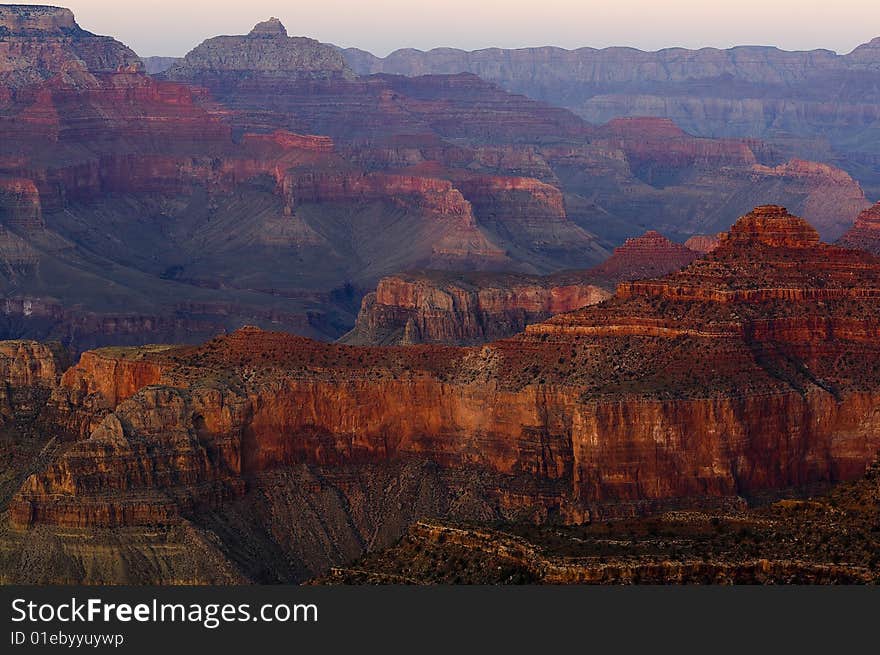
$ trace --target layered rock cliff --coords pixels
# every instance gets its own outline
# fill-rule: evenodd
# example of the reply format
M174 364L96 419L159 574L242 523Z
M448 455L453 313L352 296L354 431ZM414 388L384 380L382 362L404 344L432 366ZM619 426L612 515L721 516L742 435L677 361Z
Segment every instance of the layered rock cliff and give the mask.
M281 127L290 131L331 135L348 156L369 169L401 169L428 166L502 176L534 178L563 192L567 214L577 225L615 245L652 227L677 238L726 229L740 214L765 201L783 202L816 223L825 238L838 238L853 211L868 206L856 181L839 182L836 169L807 180L797 170L784 168L793 152L755 140L696 138L661 118L615 121L597 130L566 110L509 93L473 74L450 74L407 77L379 74L354 79L280 80L255 69L246 75L217 66L210 75L178 68L162 75L203 85L232 112L225 114L237 131L262 131ZM484 225L497 243L506 236L516 236L518 252L541 251L546 244L536 243L528 225L505 226L494 223L490 203ZM564 253L564 267L581 267L595 262L577 262L570 249ZM223 50L223 61L236 61L238 52L230 45ZM559 249L546 255L546 260L560 259ZM543 260L537 271L550 272Z
M114 72L120 69L140 70L143 64L133 51L112 38L92 34L80 28L70 10L58 7L22 5L1 5L0 10L0 84L15 89L59 75L64 75L73 80L78 78L82 81L88 78L88 73Z
M610 258L590 271L595 278L612 287L622 281L659 276L682 269L697 258L699 254L688 247L671 241L659 233L652 230L637 238L629 239L620 247L616 249Z
M380 280L377 290L364 298L355 328L341 339L342 343L357 345L406 345L423 343L470 344L482 343L520 333L526 326L562 312L572 311L608 298L611 294L599 285L586 273L559 274L550 276L535 276L504 274L452 274L436 271L387 277Z
M40 398L57 387L64 369L69 363L69 357L57 343L48 345L27 341L0 341L0 411L0 420L4 424L10 421L20 420L24 417L33 417L40 409L45 398Z
M298 79L321 79L334 78L349 79L354 77L340 52L335 47L302 37L289 37L286 29L276 17L258 24L247 36L222 36L208 39L167 70L166 74L169 79L196 80L214 77L220 74L233 73L246 78L250 76L274 76L285 80Z
M49 397L58 388L62 371L71 364L69 354L58 343L44 344L31 341L20 340L0 342L0 506L6 507L10 498L29 475L45 466L58 453L53 447L52 430L44 430L45 408Z
M696 138L663 119L619 120L597 129L569 111L508 92L470 73L411 78L384 74L354 78L335 48L289 36L277 20L258 25L249 35L211 39L161 79L145 76L135 65L77 54L75 46L111 42L83 33L62 10L11 9L7 36L56 47L43 72L0 90L0 270L6 302L0 315L0 336L59 339L79 350L110 344L199 341L249 323L331 340L351 329L363 294L383 277L407 270L504 271L535 275L588 268L603 260L614 246L651 228L678 239L725 229L746 209L769 200L786 204L817 224L824 238L834 238L867 203L857 183L835 168L798 161L758 140ZM33 69L30 50L14 46L9 62L17 70ZM128 57L127 50L114 46L117 60Z
M688 248L698 253L703 254L711 252L719 245L724 233L716 235L696 235L688 239L684 245Z
M195 348L107 351L86 357L62 380L58 393L69 392L67 413L99 400L108 411L89 434L29 478L9 505L10 526L2 536L4 558L12 557L35 530L101 530L198 525L231 542L222 547L233 554L236 531L255 524L231 509L273 505L268 517L290 511L292 478L248 489L247 480L267 480L273 471L300 470L327 475L327 488L348 497L366 492L356 481L368 469L409 464L444 491L432 508L404 495L396 511L380 511L384 544L406 523L404 515L473 515L582 522L596 517L630 515L661 507L719 502L860 477L880 450L879 344L880 261L867 253L821 244L815 230L780 207L767 205L742 218L713 253L662 279L623 283L614 299L528 327L522 336L478 348L427 347L367 348L321 344L287 335L246 329ZM314 519L301 516L287 528L276 527L261 545L292 553L290 531L308 530ZM323 563L345 559L339 550ZM371 512L369 503L348 510Z
M475 344L511 336L523 330L528 325L542 321L556 314L572 311L606 300L620 281L652 277L679 270L697 258L697 253L679 244L673 243L655 231L650 231L643 236L629 240L600 265L588 270L567 272L546 276L530 276L506 274L453 274L436 271L391 276L380 280L376 291L365 296L354 330L343 337L340 342L356 345L404 345L420 343Z
M853 225L837 243L843 247L863 249L876 255L880 255L880 202L859 214Z
M880 184L876 144L862 137L878 121L877 81L880 76L880 60L876 39L843 56L828 50L786 52L773 47L743 46L722 50L669 48L653 52L617 47L597 49L587 47L574 50L546 47L505 50L492 48L469 52L444 47L426 52L409 49L396 51L383 59L353 48L345 51L346 59L356 72L417 75L471 72L506 89L573 110L592 122L601 123L622 116L651 116L669 118L689 132L703 136L728 136L769 138L801 157L824 151L827 162L842 158L846 168L871 187L874 196Z

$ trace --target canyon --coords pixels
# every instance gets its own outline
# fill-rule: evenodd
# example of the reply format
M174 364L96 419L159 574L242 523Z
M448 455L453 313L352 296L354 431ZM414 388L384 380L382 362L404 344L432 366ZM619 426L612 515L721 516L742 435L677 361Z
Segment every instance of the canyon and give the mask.
M198 346L100 349L86 354L53 385L35 422L37 440L54 440L49 451L37 449L27 477L10 499L0 537L0 568L7 581L147 581L172 582L305 580L392 545L417 521L595 524L677 509L740 508L757 498L862 478L880 450L879 352L880 260L862 251L824 244L815 229L779 206L762 206L740 218L713 252L662 278L621 282L613 298L527 327L523 334L481 346L359 347L325 343L248 327ZM45 553L38 567L29 566L27 552Z
M840 165L858 178L874 197L880 189L880 172L876 131L879 119L877 85L880 76L880 36L842 56L829 50L790 52L767 46L741 46L728 49L704 48L697 50L670 47L652 53L624 47L564 49L551 47L508 49L490 48L469 52L444 47L425 52L403 48L382 59L354 47L343 51L350 68L361 75L379 73L409 75L473 73L508 90L569 109L591 122L602 123L621 116L652 116L670 119L690 133L710 137L748 137L765 139L791 153Z
M838 238L869 203L856 180L833 166L790 158L781 149L753 139L695 138L665 119L623 119L595 127L564 109L510 93L474 75L358 75L337 48L302 37L290 37L279 20L266 21L246 35L211 38L163 72L151 77L127 46L81 29L67 9L3 7L0 68L0 268L4 297L0 336L60 340L78 352L99 346L168 342L198 342L249 324L331 341L352 330L363 298L385 277L422 269L541 276L596 266L626 239L654 228L677 240L724 230L744 211L767 200L781 201L814 222L825 239ZM520 328L526 319L515 318L503 333Z
M655 277L681 269L698 257L698 253L680 244L673 243L655 231L649 231L640 237L629 239L601 264L588 270L563 272L547 276L536 276L484 273L474 274L427 271L386 277L380 281L376 291L365 296L354 329L339 341L354 345L408 345L420 343L443 343L455 345L470 345L512 336L522 331L527 325L540 322L554 315L573 311L608 299L620 281Z
M82 29L67 8L0 4L0 584L498 583L771 582L876 583L880 426L880 215L876 109L880 48L876 40L846 55L756 48L645 53L627 48L397 52L384 59L295 35L274 17L243 34L209 38L181 58L139 58L126 44Z

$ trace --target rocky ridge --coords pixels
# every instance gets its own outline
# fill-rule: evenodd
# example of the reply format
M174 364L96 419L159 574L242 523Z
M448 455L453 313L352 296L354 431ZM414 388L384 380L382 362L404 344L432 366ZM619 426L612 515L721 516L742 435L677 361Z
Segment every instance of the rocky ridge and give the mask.
M339 341L353 345L408 345L424 343L441 343L463 345L483 343L522 332L526 325L544 320L558 313L570 311L605 300L611 295L586 273L564 273L548 276L536 276L505 274L459 274L428 271L421 273L405 274L382 278L375 292L364 297L355 328Z
M430 271L386 277L380 281L376 291L364 297L354 330L343 337L340 342L356 345L406 345L420 343L442 343L460 345L483 343L519 333L529 324L538 323L554 315L572 311L606 300L620 281L654 277L681 269L699 256L696 252L670 241L655 231L650 231L640 237L628 240L603 263L589 270L564 272L548 276L529 276L506 274L458 274Z
M58 75L83 83L88 80L90 74L142 69L142 63L135 53L119 42L109 37L97 36L80 28L70 10L64 8L27 5L0 5L0 84L14 91L30 84L37 83Z
M843 56L828 50L789 52L766 46L740 46L724 50L668 48L654 52L618 47L599 49L586 47L573 50L545 47L507 50L492 48L469 52L444 47L426 52L409 49L399 50L382 59L356 49L345 50L346 59L357 74L388 73L413 76L467 71L494 82L508 90L570 109L592 122L601 123L623 116L651 116L671 119L690 133L711 137L733 136L770 139L792 155L838 163L857 176L875 197L880 184L876 142L866 136L878 119L877 80L880 75L880 60L876 39Z
M403 466L423 485L437 485L437 503L429 507L404 494L397 510L381 510L382 542L389 546L412 517L480 516L482 520L556 520L572 524L666 508L737 504L748 498L861 477L880 449L878 377L880 262L868 253L821 244L814 229L780 207L765 206L742 218L714 252L659 280L622 283L614 299L528 327L522 336L476 348L429 347L365 348L326 344L248 328L198 347L109 350L87 356L65 376L47 404L70 447L27 479L11 502L0 555L10 563L28 540L62 530L183 529L212 532L239 571L253 574L253 561L233 548L235 531L257 529L241 515L286 516L299 496L288 486L311 475L329 476L313 489L348 498L373 498L360 477ZM280 528L252 543L294 556L289 534ZM359 546L311 563L312 571L371 548L367 539ZM93 419L86 432L66 428L83 422L62 420L80 412ZM311 530L312 519L300 516L287 530ZM349 511L370 511L372 501L360 500ZM277 478L283 471L299 471L294 477Z

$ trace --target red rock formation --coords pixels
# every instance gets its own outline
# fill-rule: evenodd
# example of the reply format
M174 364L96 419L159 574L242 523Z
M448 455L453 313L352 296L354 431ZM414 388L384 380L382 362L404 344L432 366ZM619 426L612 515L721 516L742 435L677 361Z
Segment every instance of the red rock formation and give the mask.
M799 211L816 226L823 238L836 239L845 231L851 216L869 205L859 184L847 172L829 165L797 159L776 165L766 165L764 160L776 162L780 157L766 145L754 140L697 138L682 131L669 120L653 118L615 119L597 131L604 147L619 149L625 156L628 167L633 175L653 187L675 193L678 202L697 188L714 188L716 203L721 193L730 193L735 202L757 203L772 200L796 205ZM679 210L676 224L667 225L654 219L649 223L661 230L694 232L729 225L729 221L715 222L701 209L688 221Z
M868 251L876 255L880 255L880 202L860 213L851 229L838 241L838 245L848 248L856 248Z
M668 240L657 232L651 231L641 237L629 240L601 265L590 270L543 276L492 274L469 275L432 272L393 276L381 279L376 292L365 296L355 329L344 337L341 342L357 345L380 345L425 343L476 344L514 335L530 324L539 322L559 313L568 312L606 300L609 290L621 281L658 276L681 269L698 257L698 253Z
M670 120L654 118L623 118L613 120L602 127L600 134L625 151L633 168L655 167L661 170L672 167L677 168L698 164L715 166L728 165L750 166L757 163L755 154L746 142L740 140L697 138L686 133Z
M46 345L31 341L5 341L0 343L0 379L4 384L22 388L39 386L49 388L55 387L59 382L65 360L59 347Z
M568 521L656 507L673 499L720 498L861 476L880 448L880 367L880 261L866 253L820 244L813 229L780 207L762 207L740 220L718 249L679 272L655 281L624 283L614 299L528 327L521 337L471 349L441 347L363 348L324 344L248 328L200 347L120 354L106 373L122 379L100 383L119 398L135 389L122 359L154 361L162 387L146 387L118 406L86 440L24 485L9 510L14 525L123 525L173 522L176 512L216 506L238 491L238 471L249 474L300 463L339 470L355 462L386 462L414 457L426 458L446 470L483 471L495 477L482 493L505 511L559 512ZM98 368L90 356L64 382L82 379ZM175 447L183 448L181 457L169 458Z
M571 311L603 300L610 296L606 290L595 285L588 275L562 274L546 277L508 274L445 274L438 271L382 278L375 293L369 294L364 298L356 327L340 341L355 345L376 345L432 343L461 344L483 343L515 334L523 330L526 325L540 321L558 313Z
M0 38L10 49L9 70L28 72L0 95L0 178L31 183L36 192L6 194L0 204L5 231L0 237L0 273L15 310L0 316L0 335L63 338L79 349L112 342L82 334L79 325L100 325L100 334L125 334L124 343L200 339L247 322L267 324L283 316L277 327L324 338L337 338L354 324L355 296L387 275L409 269L504 270L540 274L592 266L606 254L599 242L616 242L638 222L676 236L725 228L738 213L769 198L823 216L856 206L859 186L829 170L754 168L781 160L758 141L697 139L666 122L634 119L595 129L570 112L508 93L473 75L353 78L337 49L304 39L291 39L277 20L262 24L248 36L211 39L159 80L139 74L120 45L84 33L60 9L9 12L16 22ZM43 63L32 61L28 38L52 45ZM227 307L223 320L197 315L191 307ZM162 325L137 336L136 325ZM27 301L40 311L17 311Z
M610 258L589 272L596 278L612 285L625 280L655 277L684 268L698 257L698 253L685 246L671 241L656 231L650 230L640 237L629 239L620 247L616 249Z
M788 162L775 167L756 165L752 168L756 177L771 181L775 178L783 178L791 185L802 185L806 198L801 209L804 216L813 222L816 227L823 236L830 239L837 239L849 226L849 218L870 205L862 190L852 177L844 171L829 165L797 159L793 159Z
M44 227L39 191L32 180L17 178L0 178L0 223L13 228L27 231Z
M688 248L700 254L706 254L713 251L719 244L723 234L725 233L717 235L696 235L688 239L684 245Z
M39 413L46 396L58 386L62 370L68 363L68 357L59 344L45 345L34 341L0 341L0 427L20 420L24 417L30 417Z

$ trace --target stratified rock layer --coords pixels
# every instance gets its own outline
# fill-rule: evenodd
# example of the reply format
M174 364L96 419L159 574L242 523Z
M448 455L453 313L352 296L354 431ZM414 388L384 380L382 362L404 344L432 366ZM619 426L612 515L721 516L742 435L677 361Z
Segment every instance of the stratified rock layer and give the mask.
M242 494L241 477L297 465L334 469L424 458L447 471L474 471L491 477L481 496L501 513L525 512L538 517L557 515L570 522L708 498L721 499L861 476L880 448L880 366L880 262L869 254L821 244L811 226L779 207L767 205L742 218L717 250L680 272L657 280L622 283L613 299L527 328L523 336L475 349L441 347L365 348L323 344L248 328L196 348L109 352L84 358L63 380L71 412L88 398L99 398L110 411L85 439L24 484L9 508L12 524L20 528L43 524L74 527L175 524L184 516L221 506Z
M660 276L683 268L699 257L698 253L683 245L671 241L659 233L652 230L637 238L628 239L622 246L616 249L610 258L590 271L596 279L602 280L613 285L621 281Z
M868 251L876 255L880 255L880 202L860 214L852 227L838 242L839 245L849 248L856 248Z
M399 50L382 59L356 49L345 50L347 60L356 72L416 75L471 72L510 91L571 109L592 122L600 123L622 116L668 118L692 134L712 137L731 136L769 139L793 154L812 159L819 155L830 161L840 161L877 195L880 179L877 141L867 136L880 118L878 83L880 79L880 37L841 56L830 50L787 52L771 46L740 46L724 50L667 48L652 53L624 47L567 49L542 47L507 50L491 48L470 52L446 48L425 52L409 49Z
M521 332L526 326L562 312L572 311L604 300L612 295L586 273L566 273L549 276L533 276L506 274L457 274L437 272L425 272L392 276L381 279L376 291L365 296L355 329L342 338L341 342L356 345L405 345L423 343L469 344L482 343Z
M89 73L114 72L121 69L140 70L143 65L135 53L122 44L109 37L97 36L80 28L70 10L56 7L21 5L0 5L0 84L15 89L59 75L83 83L90 77Z
M311 39L300 37L289 37L286 29L276 17L259 24L247 36L222 36L208 39L172 66L166 73L170 79L188 79L215 76L220 73L235 72L244 76L251 74L268 74L282 76L287 80L294 79L354 78L338 48Z
M700 254L705 254L714 250L719 244L724 233L717 235L696 235L688 239L684 245L688 248Z
M364 297L355 329L340 340L353 345L403 345L419 343L441 343L463 345L482 343L514 335L526 327L560 313L570 312L608 299L617 282L652 277L679 270L697 258L697 253L664 237L655 231L650 231L641 237L630 239L602 264L589 270L568 272L541 277L505 274L453 274L434 271L393 276L381 279L376 291Z

